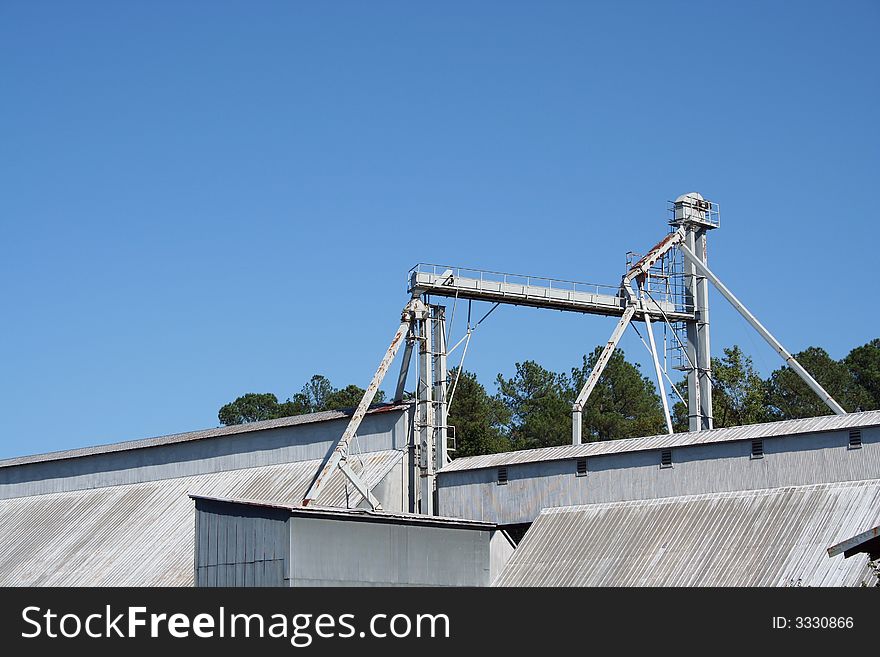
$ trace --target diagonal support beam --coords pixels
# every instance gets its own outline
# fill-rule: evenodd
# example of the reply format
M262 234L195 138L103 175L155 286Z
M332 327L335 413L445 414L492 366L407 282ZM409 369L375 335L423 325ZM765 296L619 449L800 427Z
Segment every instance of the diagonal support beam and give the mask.
M668 434L673 434L674 432L670 413L668 400L665 391L665 386L663 382L663 378L662 369L660 365L650 317L646 312L644 318L650 346L650 349L657 379L658 390L662 403L667 430Z
M701 275L705 276L758 333L762 336L798 375L822 400L835 414L842 415L847 413L831 396L757 319L698 257L684 243L678 243L678 247L686 259L691 262Z
M581 443L582 419L582 412L587 400L595 387L601 375L608 363L622 335L629 324L636 310L636 306L630 303L625 310L623 315L619 321L577 398L572 408L572 442L575 446Z
M343 460L339 463L338 467L353 485L363 498L367 500L373 510L382 510L380 502L375 498L366 484L356 472L351 467L347 462Z
M349 444L356 433L385 376L416 316L423 316L428 310L419 298L413 298L404 309L401 316L401 323L396 332L387 351L380 362L379 366L362 399L352 416L342 436L332 452L330 457L315 479L301 504L306 506L316 499L332 473L346 461ZM360 491L362 487L369 494L368 488L353 470L342 468L345 474ZM374 510L381 510L381 506L375 498L368 495L367 498Z
M405 392L405 386L412 358L414 338L409 330L406 340L406 345L402 359L401 366L393 402L398 403L402 402Z

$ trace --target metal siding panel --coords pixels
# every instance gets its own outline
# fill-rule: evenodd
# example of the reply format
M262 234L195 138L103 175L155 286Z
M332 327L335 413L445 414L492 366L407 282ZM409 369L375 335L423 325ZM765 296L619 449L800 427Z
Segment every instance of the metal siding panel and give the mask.
M23 456L0 460L0 469L26 464L65 460L108 453L135 450L221 437L263 433L269 430L314 424L321 424L326 426L328 422L335 420L342 421L343 428L351 412L347 411L324 411L315 413L284 417L273 420L254 422L156 437L33 455ZM398 424L410 409L410 404L398 404L369 410L364 422L377 422L386 427L392 424Z
M374 519L368 522L355 520L296 517L291 520L296 554L290 583L295 586L378 586L415 585L438 586L484 586L490 583L490 553L487 536L488 530L411 525Z
M194 553L194 569L193 580L198 586L199 578L198 574L200 564L204 562L204 545L202 539L202 534L204 530L201 516L201 512L198 508L198 506L194 504L196 508L195 515L195 521L194 542L195 546Z
M585 477L575 477L573 461L526 462L508 466L509 480L507 486L496 486L494 470L471 470L450 472L438 477L439 512L443 515L506 524L532 522L543 508L559 506L663 497L869 479L880 473L880 430L863 430L863 447L857 450L847 449L848 433L843 431L775 437L765 440L764 459L750 459L750 441L699 444L675 449L673 468L660 469L657 451L610 453L590 458L590 473Z
M237 530L236 526L238 518L220 515L221 521L225 527L225 544L221 546L221 550L223 561L227 566L235 564ZM234 585L234 569L231 576L227 581L227 585Z
M455 459L440 471L439 475L460 471L491 468L506 465L573 459L577 457L640 451L726 442L834 431L842 431L857 427L872 429L876 438L876 432L880 427L880 410L838 415L834 415L693 432L688 432L619 440L593 442L574 446L568 445Z
M332 412L327 420L255 429L250 425L241 425L235 430L231 427L121 444L97 447L0 461L0 499L164 480L240 469L323 459L341 435L347 422L343 414ZM358 447L363 453L391 450L398 439L394 433L406 411L373 413L367 416L358 435Z

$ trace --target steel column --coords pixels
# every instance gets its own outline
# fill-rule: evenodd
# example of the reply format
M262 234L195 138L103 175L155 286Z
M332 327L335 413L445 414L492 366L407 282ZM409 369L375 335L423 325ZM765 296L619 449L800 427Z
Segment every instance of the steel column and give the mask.
M686 321L686 346L688 361L693 364L687 375L688 407L689 431L698 431L704 428L700 395L699 368L698 352L699 348L699 334L696 321ZM685 258L684 269L684 288L685 306L696 311L698 303L697 298L697 272L693 263ZM685 242L690 249L695 249L695 231L691 228L687 228L685 235Z
M447 352L445 312L445 306L432 306L433 315L434 347L434 356L433 363L435 422L436 426L435 437L435 469L438 470L448 463L447 445L448 383Z
M696 361L699 390L699 406L703 429L712 429L714 425L712 394L711 364L708 291L709 284L704 275L700 275L697 271L695 296L696 303L695 312L695 319L697 338ZM694 244L696 248L694 252L703 264L707 264L707 229L702 227L695 231Z
M434 431L433 384L432 322L429 310L418 323L419 335L419 375L417 389L417 434L419 438L420 513L433 516L433 503L435 478L434 457Z

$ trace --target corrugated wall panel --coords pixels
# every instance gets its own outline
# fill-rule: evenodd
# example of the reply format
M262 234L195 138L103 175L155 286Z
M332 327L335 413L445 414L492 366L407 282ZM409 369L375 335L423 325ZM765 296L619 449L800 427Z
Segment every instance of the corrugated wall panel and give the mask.
M728 442L747 441L757 438L767 438L848 430L855 427L866 429L880 427L880 410L840 415L834 415L724 428L703 431L678 433L620 440L592 442L574 446L569 445L460 458L454 460L442 469L441 473L497 467L501 465L508 465L556 460L571 459L583 456L593 456Z
M862 448L848 449L848 430L764 438L764 458L752 459L750 439L733 442L697 443L672 449L673 468L660 468L660 450L604 454L588 457L588 475L576 477L576 459L508 464L508 484L498 487L496 468L442 472L438 476L439 512L444 515L507 524L531 522L543 508L570 505L663 497L869 479L880 475L880 428L862 429Z
M239 507L231 513L229 507L212 501L198 499L196 503L196 524L210 526L211 531L201 535L195 549L200 556L196 566L196 581L199 586L241 587L246 586L288 586L285 576L285 566L289 553L288 513L274 509L251 507ZM222 546L219 550L213 553L202 545L201 541ZM208 578L207 573L213 570L217 577Z
M226 435L223 431L230 428L181 435L186 436L198 435L198 439L163 442L163 438L134 442L138 449L114 451L112 444L105 453L99 448L71 451L72 457L41 460L42 455L0 462L0 499L146 482L278 464L323 459L344 431L348 420L334 412L335 419L323 422L313 422ZM361 452L373 452L404 448L408 429L408 414L401 410L374 414L365 417L358 434L358 445Z

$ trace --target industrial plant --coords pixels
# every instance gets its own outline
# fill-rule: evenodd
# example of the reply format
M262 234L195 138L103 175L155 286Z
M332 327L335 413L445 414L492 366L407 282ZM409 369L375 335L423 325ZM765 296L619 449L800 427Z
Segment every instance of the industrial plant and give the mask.
M720 224L719 206L691 192L670 202L666 234L643 254L628 254L627 268L617 285L604 285L420 263L408 273L408 291L396 329L357 408L316 413L0 461L0 586L877 586L876 558L880 555L880 411L847 412L723 282L723 274L709 267L707 243ZM571 409L571 445L455 458L456 429L448 420L457 384L449 372L464 363L474 328L470 309L477 303L489 304L485 317L504 303L619 319ZM828 407L828 415L742 426L714 428L709 288L729 303ZM653 378L664 410L666 434L584 443L583 410L626 330L636 330L651 357ZM668 399L672 394L687 406L688 432L674 433ZM448 328L457 313L468 318L465 334L452 344ZM372 403L391 371L391 403ZM687 390L678 390L673 375L685 376Z

